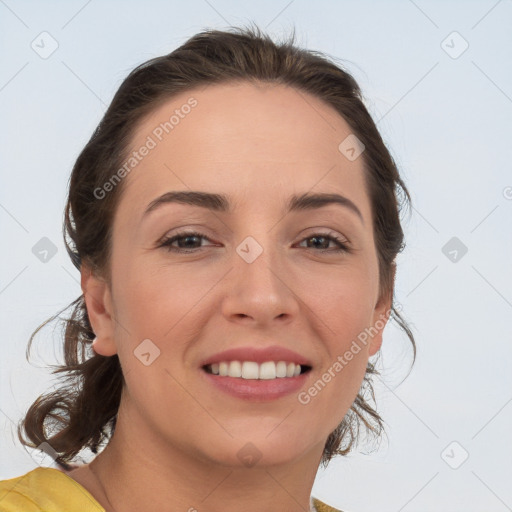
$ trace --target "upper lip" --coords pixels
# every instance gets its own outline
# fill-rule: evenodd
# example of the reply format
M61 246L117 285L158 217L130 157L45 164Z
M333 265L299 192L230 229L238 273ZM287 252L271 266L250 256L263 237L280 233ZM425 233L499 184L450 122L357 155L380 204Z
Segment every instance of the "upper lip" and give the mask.
M219 363L223 361L251 361L261 363L268 361L279 361L292 362L301 365L312 366L312 363L305 357L289 349L279 346L274 345L263 348L259 347L244 347L232 348L215 354L202 361L201 366L206 366L215 363Z

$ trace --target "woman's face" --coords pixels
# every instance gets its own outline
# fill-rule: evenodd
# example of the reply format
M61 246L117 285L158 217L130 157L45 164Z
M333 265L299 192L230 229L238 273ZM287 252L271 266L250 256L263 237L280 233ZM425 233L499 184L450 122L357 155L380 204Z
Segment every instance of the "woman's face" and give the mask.
M310 95L282 85L253 85L245 83L211 86L183 93L159 107L136 128L130 161L122 183L123 191L113 223L111 289L92 276L82 278L89 314L97 339L94 350L104 355L118 354L126 381L122 404L133 428L162 441L158 444L219 464L242 465L251 460L263 465L290 462L308 453L320 458L327 437L340 423L359 391L369 357L380 348L382 332L391 302L378 300L379 277L369 198L366 192L362 158L341 143L352 133L350 127L333 109ZM258 380L207 374L203 366L207 361L254 361L258 354L262 361L306 362L312 368L301 376ZM201 205L164 200L145 212L160 195L177 192L223 195L227 204L205 199ZM316 194L338 194L354 204L307 202L303 208L288 208L293 197ZM232 348L248 349L247 355L216 355ZM163 247L160 243L182 232L200 234L176 239ZM264 352L269 347L291 350L295 355ZM262 368L250 363L244 366L245 377ZM374 325L380 331L375 336L364 335ZM338 238L347 250L340 250L334 237ZM236 363L227 369L236 373Z

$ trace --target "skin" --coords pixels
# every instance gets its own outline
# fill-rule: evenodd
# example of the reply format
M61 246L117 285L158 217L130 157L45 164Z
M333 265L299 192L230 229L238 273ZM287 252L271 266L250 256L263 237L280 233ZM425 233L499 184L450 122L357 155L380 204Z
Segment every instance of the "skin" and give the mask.
M306 406L299 402L296 392L274 401L248 402L221 392L202 379L200 364L205 357L234 346L282 345L306 356L314 363L303 390L313 385L364 330L389 316L391 294L379 298L378 262L373 233L370 201L366 192L362 157L350 162L337 148L352 130L333 108L312 96L283 85L245 84L214 85L180 94L158 108L136 128L132 148L140 148L154 129L192 96L199 103L124 179L124 188L113 224L111 284L82 267L82 288L95 336L94 351L107 357L118 353L126 381L113 439L92 463L66 473L87 488L105 509L127 512L144 510L229 512L270 510L307 511L312 488L327 437L342 420L359 391L369 357L381 348L383 327ZM171 190L193 190L228 194L234 204L232 213L214 212L190 205L166 204L141 222L143 210L156 197ZM290 195L307 192L337 193L349 198L361 210L363 222L350 210L338 205L285 214L283 208ZM183 230L197 230L207 237L180 247L203 247L190 254L169 252L167 247L157 248L159 240ZM249 235L263 247L263 253L250 265L239 256L235 248ZM161 355L146 367L132 352L147 337L159 348ZM236 454L248 441L257 447L262 457L254 467L245 467ZM350 242L351 252L333 252L337 243L311 241L312 235L333 233Z

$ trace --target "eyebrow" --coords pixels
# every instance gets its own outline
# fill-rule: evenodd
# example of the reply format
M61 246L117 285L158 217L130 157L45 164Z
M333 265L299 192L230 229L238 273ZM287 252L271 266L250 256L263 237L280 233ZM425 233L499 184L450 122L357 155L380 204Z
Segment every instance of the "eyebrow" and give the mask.
M223 194L211 193L196 191L172 191L163 194L155 199L148 205L143 214L143 219L151 212L165 204L174 203L184 204L208 209L213 211L230 213L231 209L229 198ZM304 194L291 196L286 207L288 212L300 211L317 209L334 204L342 206L348 209L357 215L364 225L364 219L358 207L348 198L338 194L332 193L304 193Z

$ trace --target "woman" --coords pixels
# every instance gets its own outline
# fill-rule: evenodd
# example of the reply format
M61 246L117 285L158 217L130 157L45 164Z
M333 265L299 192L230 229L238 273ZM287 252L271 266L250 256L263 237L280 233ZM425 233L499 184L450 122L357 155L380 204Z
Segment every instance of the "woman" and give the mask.
M349 74L322 55L295 47L292 40L278 45L256 28L200 32L171 54L148 61L132 71L120 87L100 124L77 160L71 176L64 226L68 253L81 274L82 292L66 325L65 345L67 385L33 403L18 430L21 443L51 453L59 467L38 469L0 484L0 510L191 511L336 510L310 496L317 470L337 454L345 455L353 448L362 422L370 433L380 434L383 420L365 399L373 392L370 377L377 372L368 359L379 351L386 322L392 314L415 346L413 336L393 304L395 257L403 248L399 198L411 200L394 163L362 101L358 85ZM88 465L69 465L84 447L96 453L104 441L107 445ZM60 417L51 436L43 426Z

